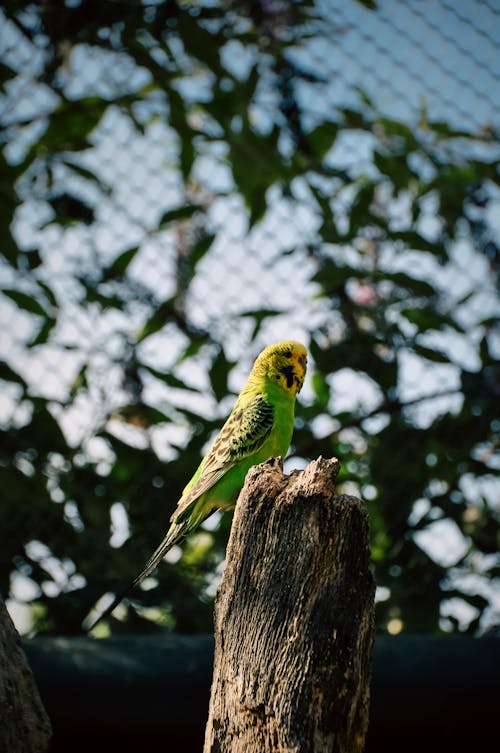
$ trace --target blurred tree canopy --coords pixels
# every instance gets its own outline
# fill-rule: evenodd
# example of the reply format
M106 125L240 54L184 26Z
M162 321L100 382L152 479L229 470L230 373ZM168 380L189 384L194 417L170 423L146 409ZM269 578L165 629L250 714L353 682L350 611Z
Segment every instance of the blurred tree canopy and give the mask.
M6 57L0 67L2 102L1 237L3 296L24 318L21 354L2 352L0 377L11 407L1 425L0 588L15 595L20 576L30 583L34 632L79 633L82 620L103 592L116 590L135 576L161 537L174 506L212 434L230 408L227 397L236 363L219 334L201 326L190 306L190 290L201 263L208 262L218 235L213 219L213 203L231 193L242 197L249 236L270 214L277 196L297 211L306 203L317 222L305 241L276 253L287 258L291 275L305 257L322 318L303 316L313 363L309 377L312 387L299 406L292 455L302 459L338 455L342 464L341 487L365 498L370 508L379 629L438 632L460 629L459 620L444 605L458 599L474 607L465 629L474 633L490 604L488 583L497 573L498 513L487 494L497 468L500 374L495 355L495 319L472 308L476 289L457 294L452 271L457 244L469 243L471 259L486 258L490 277L498 273L498 248L491 217L498 200L498 134L487 125L480 133L457 129L422 110L418 124L384 117L368 92L359 92L357 109L339 104L326 120L307 118L299 93L301 85L321 85L321 72L301 67L292 53L318 32L321 15L314 2L132 2L51 2L20 4L6 0L3 19L25 50ZM47 228L58 228L59 238L82 232L91 237L103 207L117 189L104 179L95 153L95 132L117 111L140 139L159 123L167 125L173 144L166 170L174 176L181 201L157 214L145 240L124 242L110 257L97 253L77 267L65 289L55 284L48 254L30 240ZM165 562L118 618L110 620L111 631L155 630L165 626L184 632L211 631L213 583L223 558L231 518L227 516L187 541L177 560ZM165 297L152 292L141 276L148 244L168 233L174 248L173 286ZM272 291L266 308L244 304L240 320L251 324L249 340L241 344L246 368L259 350L261 333L284 309L279 291ZM78 370L64 394L48 394L22 354L38 354L63 373L62 352L78 361ZM339 372L364 379L375 399L345 408L336 401ZM177 346L169 369L153 364L143 347L164 331ZM89 312L118 322L105 359L84 316ZM339 166L335 150L348 138L368 144L363 168ZM452 560L435 553L419 537L433 532L446 549L446 530L459 535L464 546ZM402 369L437 375L413 397L404 393ZM159 457L155 431L179 425L182 434L168 442L168 457ZM130 71L114 85L98 86L100 65ZM200 164L209 155L225 180L203 179ZM72 338L60 318L69 305L82 330ZM208 375L205 383L186 378L190 364ZM255 62L237 70L230 64L232 55ZM255 104L265 99L266 118L255 121ZM76 431L79 409L88 420L85 432ZM26 90L37 92L30 105L18 105ZM222 405L219 413L204 406L208 395ZM22 222L35 224L35 236L23 235ZM435 365L450 367L451 380L444 380ZM26 49L34 62L28 77L24 68ZM134 439L112 428L118 423L132 430ZM85 77L95 59L94 89ZM162 399L155 400L151 384L163 386ZM464 342L474 357L464 358Z

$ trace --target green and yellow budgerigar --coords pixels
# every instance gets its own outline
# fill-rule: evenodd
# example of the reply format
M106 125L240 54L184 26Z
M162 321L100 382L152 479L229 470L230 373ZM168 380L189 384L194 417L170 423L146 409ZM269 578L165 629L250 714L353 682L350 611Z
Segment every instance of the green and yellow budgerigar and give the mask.
M116 596L108 608L94 621L89 630L112 611L129 592L154 570L168 551L216 510L229 508L234 506L249 469L271 457L285 456L290 444L293 430L295 399L303 384L307 362L307 351L303 345L294 341L282 341L267 347L258 356L230 415L190 481L186 486L171 518L171 524L164 538L143 569L126 590Z

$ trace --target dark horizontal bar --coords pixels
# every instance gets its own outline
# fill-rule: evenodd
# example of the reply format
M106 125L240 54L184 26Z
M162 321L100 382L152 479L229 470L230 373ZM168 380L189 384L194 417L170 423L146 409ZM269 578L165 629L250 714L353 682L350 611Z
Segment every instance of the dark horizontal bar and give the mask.
M161 752L200 753L207 713L212 672L213 640L211 636L166 635L124 636L101 640L82 638L40 638L23 643L54 729L53 753L88 751L94 753L115 750L125 753L150 744L161 745ZM370 725L366 753L399 751L411 752L451 750L455 753L481 749L496 737L500 694L500 641L494 638L403 636L377 638L374 651Z

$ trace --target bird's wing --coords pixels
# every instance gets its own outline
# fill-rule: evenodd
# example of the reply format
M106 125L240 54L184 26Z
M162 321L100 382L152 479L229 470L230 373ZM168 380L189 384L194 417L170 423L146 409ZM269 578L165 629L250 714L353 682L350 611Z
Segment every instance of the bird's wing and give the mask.
M199 478L181 499L170 520L179 522L190 504L215 485L219 479L241 460L258 451L267 439L273 427L274 415L272 406L263 395L258 394L243 409L236 406L221 430L203 462Z

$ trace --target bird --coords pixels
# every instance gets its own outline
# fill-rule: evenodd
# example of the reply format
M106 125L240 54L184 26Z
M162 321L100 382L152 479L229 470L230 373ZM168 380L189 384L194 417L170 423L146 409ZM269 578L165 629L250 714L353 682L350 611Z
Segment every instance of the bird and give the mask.
M181 541L215 511L234 507L249 469L271 458L286 455L292 439L296 397L303 385L307 368L307 349L298 341L286 340L269 345L258 356L229 416L192 477L185 487L170 520L170 526L161 542L141 571L125 589L117 594L109 606L87 627L84 620L84 628L88 633L102 620L112 613L119 603L155 569L170 549Z

